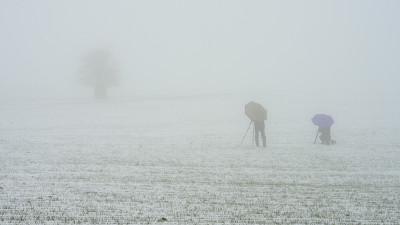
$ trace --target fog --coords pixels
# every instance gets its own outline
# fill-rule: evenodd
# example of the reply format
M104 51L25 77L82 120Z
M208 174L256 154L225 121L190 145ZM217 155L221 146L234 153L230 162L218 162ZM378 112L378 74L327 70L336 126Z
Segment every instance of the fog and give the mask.
M0 0L0 220L2 224L153 224L165 222L174 224L400 224L400 90L400 0L167 0Z
M340 99L359 93L382 99L398 99L400 48L399 13L400 1L312 1L93 1L59 1L42 0L38 1L0 1L0 79L1 99L36 97L69 97L92 98L92 90L79 84L79 68L82 56L89 51L96 49L107 49L114 57L121 76L120 87L110 88L110 96L132 96L144 94L233 93L239 93L251 91L284 91L292 93L308 92L313 93L334 93L331 99Z

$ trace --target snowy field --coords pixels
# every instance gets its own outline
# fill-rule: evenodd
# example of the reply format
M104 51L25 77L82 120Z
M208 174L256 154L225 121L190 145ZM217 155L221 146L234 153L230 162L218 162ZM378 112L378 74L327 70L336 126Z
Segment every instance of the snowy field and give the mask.
M381 103L375 98L369 103L360 103L356 97L345 101L329 102L302 96L273 97L267 93L254 97L238 95L223 95L173 96L168 97L146 96L131 98L113 98L103 101L77 99L73 100L2 101L0 109L0 224L59 224L63 223L104 224L349 224L400 224L400 119L396 118L400 113L399 104ZM250 122L244 114L244 105L251 100L259 102L267 108L269 117L266 124L267 149L252 147L252 135L250 131L241 147L240 142ZM309 121L315 113L326 113L332 115L336 122L332 127L332 136L338 143L334 146L313 144L317 128Z

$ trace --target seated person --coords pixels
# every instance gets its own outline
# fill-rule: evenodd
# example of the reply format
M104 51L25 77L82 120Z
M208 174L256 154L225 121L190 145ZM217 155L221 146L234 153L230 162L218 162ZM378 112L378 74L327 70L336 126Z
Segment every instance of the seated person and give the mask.
M322 144L330 145L331 143L330 127L319 127L318 132L322 133L321 134L320 137L319 137L322 142Z

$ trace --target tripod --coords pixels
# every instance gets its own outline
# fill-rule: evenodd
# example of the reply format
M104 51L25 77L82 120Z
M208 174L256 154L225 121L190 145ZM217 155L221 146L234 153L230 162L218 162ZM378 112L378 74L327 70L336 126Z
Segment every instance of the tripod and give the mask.
M251 121L245 134L242 140L240 145L242 145L243 142L247 134L249 129L250 129L250 127L253 122L254 121ZM253 129L253 135L252 146L253 148L254 136L254 131Z

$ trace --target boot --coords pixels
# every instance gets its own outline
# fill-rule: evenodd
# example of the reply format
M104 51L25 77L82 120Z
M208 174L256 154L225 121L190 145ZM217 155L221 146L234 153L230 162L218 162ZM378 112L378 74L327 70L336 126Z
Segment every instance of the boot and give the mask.
M259 147L259 141L258 136L256 139L255 137L255 142L257 147Z
M266 147L266 136L262 136L263 146L265 149Z

